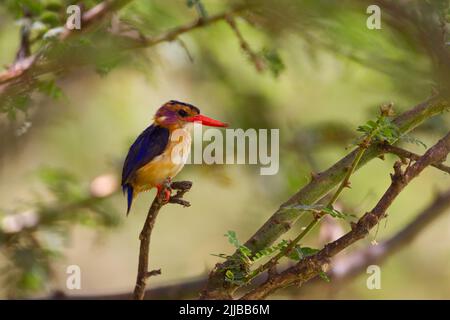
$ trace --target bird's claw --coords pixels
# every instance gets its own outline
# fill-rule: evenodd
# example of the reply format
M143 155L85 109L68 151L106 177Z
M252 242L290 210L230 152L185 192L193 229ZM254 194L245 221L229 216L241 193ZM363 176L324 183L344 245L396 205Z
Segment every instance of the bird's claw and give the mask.
M170 179L167 183L165 182L164 184L160 185L157 186L157 197L164 203L168 203L170 200L171 196L171 192L172 190L170 186Z
M170 202L172 190L171 186L172 182L171 177L167 177L162 184L157 186L158 191L157 195L162 202L165 204Z

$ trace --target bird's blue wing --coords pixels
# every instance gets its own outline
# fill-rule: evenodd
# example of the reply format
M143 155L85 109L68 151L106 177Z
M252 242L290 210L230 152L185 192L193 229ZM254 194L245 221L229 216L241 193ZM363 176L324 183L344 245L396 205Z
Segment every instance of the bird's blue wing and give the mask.
M127 216L130 210L134 196L133 187L130 183L130 180L136 171L154 159L154 158L163 153L169 141L169 137L170 133L168 129L155 125L151 125L139 135L135 142L131 145L123 166L122 177L122 186L123 190L127 195Z
M137 170L152 160L157 156L163 153L169 141L169 129L159 126L153 124L141 133L130 148L123 166L122 177L122 186L124 187L129 181L129 180Z

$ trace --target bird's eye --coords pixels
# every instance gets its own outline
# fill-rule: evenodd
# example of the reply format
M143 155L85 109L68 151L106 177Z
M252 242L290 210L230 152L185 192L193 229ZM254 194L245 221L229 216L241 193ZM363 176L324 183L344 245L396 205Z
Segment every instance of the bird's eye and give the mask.
M188 115L188 114L185 110L181 109L178 111L178 114L182 117L187 117Z

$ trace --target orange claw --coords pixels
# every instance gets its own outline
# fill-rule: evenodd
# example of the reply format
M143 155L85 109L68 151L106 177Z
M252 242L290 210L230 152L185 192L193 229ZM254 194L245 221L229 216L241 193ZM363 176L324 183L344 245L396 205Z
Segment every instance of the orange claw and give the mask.
M161 193L164 192L163 199L163 200L165 203L169 202L171 194L170 190L169 190L162 185L158 185L156 186L157 190L157 196L160 197L161 197Z

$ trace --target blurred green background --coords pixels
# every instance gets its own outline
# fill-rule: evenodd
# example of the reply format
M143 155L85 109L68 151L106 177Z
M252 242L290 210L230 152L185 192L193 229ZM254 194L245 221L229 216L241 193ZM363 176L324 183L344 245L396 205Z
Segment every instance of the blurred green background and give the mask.
M233 252L223 234L233 229L242 241L248 239L282 203L309 181L310 173L324 170L348 153L358 126L376 117L380 104L393 101L397 114L430 97L436 74L427 53L409 35L384 24L380 31L366 28L366 5L351 1L260 1L253 13L236 19L240 31L250 46L265 62L266 70L258 73L229 25L221 21L181 35L181 41L165 42L147 49L120 51L111 40L100 44L86 36L81 48L93 59L83 64L69 54L64 63L71 65L71 72L62 76L45 75L45 83L52 88L30 93L26 105L13 116L7 111L0 116L4 137L0 151L0 215L5 234L8 230L7 217L25 212L36 214L42 227L30 231L42 248L38 253L26 242L0 248L0 266L5 269L0 297L43 297L59 289L68 294L103 294L131 291L136 277L139 242L138 236L154 191L139 196L129 217L125 217L125 199L120 192L96 202L93 214L64 205L92 194L92 180L103 175L107 191L119 183L121 166L129 146L138 134L150 124L155 110L166 101L174 99L194 104L205 114L230 123L231 128L280 128L280 170L276 176L260 176L258 165L187 165L177 179L193 180L194 186L186 196L192 205L189 209L173 205L163 208L152 237L150 268L162 268L162 275L150 279L151 288L207 274L219 259L211 254ZM275 298L360 298L364 299L423 298L450 299L450 216L446 214L424 231L418 239L382 264L382 290L367 290L365 273L337 291L312 289L278 293ZM381 240L398 231L428 204L435 194L450 187L448 176L432 167L407 187L390 209L387 221L380 224L378 231L354 246L367 247L373 239ZM146 35L158 35L169 29L198 19L200 10L186 1L136 0L119 11L118 17ZM344 192L339 205L358 216L371 209L390 183L389 177L395 157L387 155L385 160L373 160L352 177L352 188ZM16 0L0 4L0 66L13 62L19 43L20 24L14 7ZM449 127L448 115L429 121L412 134L430 147ZM39 21L46 12L57 12L54 22L44 20L44 32L61 23L66 3L58 0L59 9L49 11L45 1L33 1L44 4L35 15ZM66 266L79 264L82 274L82 290L66 290ZM202 0L207 16L226 11L238 2ZM308 245L320 247L318 227L306 240ZM420 153L425 150L422 146L404 143L405 148ZM300 221L286 238L292 237L305 222ZM338 222L344 231L349 229L348 223ZM96 1L83 1L88 8ZM37 41L32 49L43 44Z

